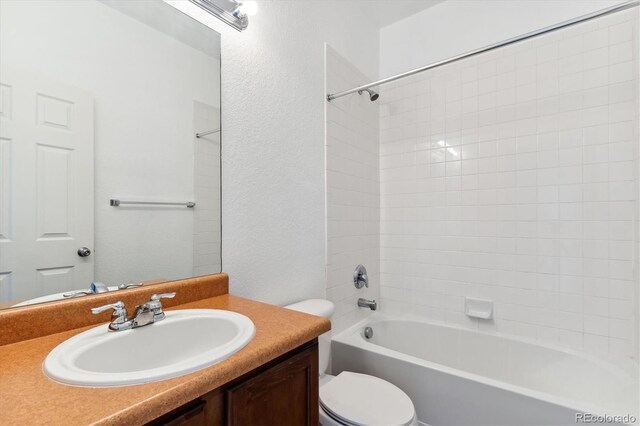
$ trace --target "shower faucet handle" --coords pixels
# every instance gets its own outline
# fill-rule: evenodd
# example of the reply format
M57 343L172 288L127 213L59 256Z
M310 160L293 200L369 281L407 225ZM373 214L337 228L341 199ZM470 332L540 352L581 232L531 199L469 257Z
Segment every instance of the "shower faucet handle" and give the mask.
M364 286L369 287L369 283L367 271L365 267L361 264L359 264L354 271L353 276L354 285L357 289L361 289Z

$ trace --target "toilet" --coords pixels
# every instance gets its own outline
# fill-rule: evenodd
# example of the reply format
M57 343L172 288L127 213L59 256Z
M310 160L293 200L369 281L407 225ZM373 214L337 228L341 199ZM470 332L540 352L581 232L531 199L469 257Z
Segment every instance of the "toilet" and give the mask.
M329 363L331 339L331 331L318 337L319 355L320 387L319 396L320 403L319 412L320 425L325 426L360 426L377 425L414 426L418 425L415 409L411 400L401 389L382 379L369 375L346 371L334 376L325 373ZM284 307L294 310L331 319L334 309L334 303L323 299L309 299Z

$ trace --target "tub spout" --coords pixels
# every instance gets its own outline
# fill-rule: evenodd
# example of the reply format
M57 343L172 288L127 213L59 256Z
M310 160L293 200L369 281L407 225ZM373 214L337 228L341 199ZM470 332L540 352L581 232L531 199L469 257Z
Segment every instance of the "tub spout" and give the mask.
M367 307L374 311L377 309L377 304L375 300L370 300L362 298L359 298L357 303L359 307Z

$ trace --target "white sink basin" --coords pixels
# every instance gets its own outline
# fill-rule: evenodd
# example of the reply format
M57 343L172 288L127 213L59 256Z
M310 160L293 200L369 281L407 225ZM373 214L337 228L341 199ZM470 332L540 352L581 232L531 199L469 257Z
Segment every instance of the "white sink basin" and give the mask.
M168 311L164 320L143 327L117 332L108 332L106 323L79 334L65 341L52 350L44 361L44 371L51 378L62 383L79 386L102 387L133 385L173 378L210 366L223 360L240 350L251 341L255 333L255 326L248 317L231 311L204 309Z

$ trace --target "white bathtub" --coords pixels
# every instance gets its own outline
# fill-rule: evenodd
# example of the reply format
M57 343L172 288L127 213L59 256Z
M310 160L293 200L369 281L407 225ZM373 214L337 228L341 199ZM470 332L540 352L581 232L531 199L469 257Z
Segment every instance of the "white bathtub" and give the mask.
M583 354L520 339L427 322L393 319L377 314L332 338L332 369L334 374L347 370L375 375L393 383L405 391L413 400L420 422L433 425L576 425L576 413L627 416L609 424L633 423L638 417L638 367L631 363L623 368ZM374 330L371 339L366 339L363 332L365 327L370 327Z

